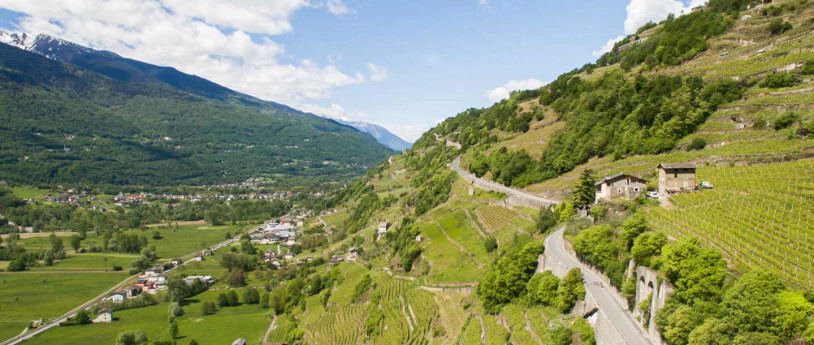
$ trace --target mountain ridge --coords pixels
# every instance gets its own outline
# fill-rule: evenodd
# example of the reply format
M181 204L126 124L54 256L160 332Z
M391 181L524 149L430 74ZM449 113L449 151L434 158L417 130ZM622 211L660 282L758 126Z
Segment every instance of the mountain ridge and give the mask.
M9 180L28 183L81 182L124 184L142 184L209 183L267 175L284 181L309 181L321 183L358 176L369 167L394 152L369 135L335 121L242 94L195 76L94 50L43 35L33 41L30 36L3 34L3 41L11 44L0 44L0 82L3 86L1 97L4 139L0 149L5 177ZM60 60L60 58L77 62L93 69ZM41 52L50 52L51 58Z

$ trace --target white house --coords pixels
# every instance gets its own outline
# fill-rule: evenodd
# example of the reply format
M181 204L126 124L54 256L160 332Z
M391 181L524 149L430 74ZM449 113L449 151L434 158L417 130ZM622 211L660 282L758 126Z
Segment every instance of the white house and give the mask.
M112 313L112 309L108 308L104 308L99 311L99 312L97 316L94 320L91 321L94 323L109 323L113 321Z

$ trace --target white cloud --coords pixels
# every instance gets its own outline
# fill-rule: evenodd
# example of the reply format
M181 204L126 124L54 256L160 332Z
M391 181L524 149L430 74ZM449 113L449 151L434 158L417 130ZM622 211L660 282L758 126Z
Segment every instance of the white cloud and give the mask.
M512 80L501 86L491 90L487 91L486 95L493 103L509 97L511 92L520 90L537 89L547 84L539 79L530 78L532 79L520 80L521 81Z
M26 14L18 23L19 29L32 34L45 33L97 49L110 50L123 56L159 65L172 66L186 73L198 75L233 89L265 99L296 106L310 99L330 98L333 88L365 82L365 77L359 72L348 73L342 71L334 64L321 65L306 59L293 59L285 53L285 47L273 41L271 37L293 31L290 16L299 9L317 7L307 0L198 0L194 2L183 0L0 0L0 7ZM325 5L331 13L339 14L348 10L341 1L331 0Z
M488 0L478 0L479 5L486 5L488 4Z
M378 66L372 63L367 63L366 66L370 72L370 80L373 81L382 81L388 78L388 73L387 69Z
M298 108L304 112L308 112L325 117L344 120L347 121L359 121L363 119L368 115L364 112L356 110L349 111L337 104L331 104L328 106L323 106L307 103L305 104L301 104Z
M620 41L626 37L624 35L620 35L615 38L610 39L598 50L592 52L592 55L596 57L600 56L612 50L615 43Z
M349 13L349 9L348 8L342 1L343 0L328 0L326 4L327 7L329 12L335 15L343 15Z
M379 124L383 127L387 129L394 134L405 140L409 142L414 142L421 137L421 135L433 126L429 124Z
M627 34L634 34L638 28L651 21L658 22L664 19L670 14L680 15L682 13L688 13L693 8L704 4L707 0L691 0L689 4L679 0L631 0L626 9L627 13L627 17L624 23L624 32Z

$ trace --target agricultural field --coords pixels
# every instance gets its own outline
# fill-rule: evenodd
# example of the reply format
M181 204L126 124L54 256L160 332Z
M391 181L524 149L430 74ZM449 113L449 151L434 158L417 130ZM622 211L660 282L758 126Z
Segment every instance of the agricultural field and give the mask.
M179 337L174 340L184 344L193 339L200 344L228 344L238 338L242 337L255 344L260 343L263 335L271 322L266 316L268 311L255 304L219 308L214 315L203 315L200 304L204 301L214 301L218 293L223 292L216 288L195 297L183 306L184 315L177 318ZM169 340L167 315L168 303L160 303L156 305L114 312L115 322L109 323L54 328L22 343L26 344L85 343L108 344L114 343L117 335L124 331L141 329L146 331L150 340ZM242 295L239 289L237 295Z
M13 193L18 197L22 199L28 199L41 200L48 194L52 194L53 191L46 189L41 189L36 187L30 186L16 186L12 188Z
M687 236L696 236L721 250L735 267L741 270L759 268L772 270L796 286L809 289L814 287L814 254L814 229L810 219L814 211L814 160L808 159L791 162L731 167L698 167L698 181L708 181L714 185L714 189L674 196L670 200L674 208L668 209L660 207L647 209L647 218L654 227L674 237Z
M101 294L126 278L128 274L120 272L89 272L69 270L34 270L23 272L6 272L0 273L0 335L4 340L22 332L29 322L43 318L47 319L61 315Z
M147 231L132 230L131 233L136 233L145 235L148 239L148 246L156 246L156 251L159 257L166 260L187 255L203 249L223 241L227 232L234 235L241 229L250 229L250 225L234 225L212 226L205 224L203 225L184 225L177 227L154 227ZM152 235L154 231L159 231L161 235L162 239L153 239Z
M474 213L480 223L484 225L485 229L493 235L497 239L499 246L507 245L514 242L515 238L522 237L528 237L533 230L534 225L530 220L525 218L526 216L507 208L499 206L479 206Z

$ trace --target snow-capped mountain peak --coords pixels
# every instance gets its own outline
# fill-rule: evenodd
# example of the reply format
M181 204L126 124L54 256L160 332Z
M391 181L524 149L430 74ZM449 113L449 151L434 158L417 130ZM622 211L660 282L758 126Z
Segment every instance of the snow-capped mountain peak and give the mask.
M26 50L31 50L36 41L35 37L31 36L26 33L8 32L0 30L0 42L4 43Z

